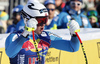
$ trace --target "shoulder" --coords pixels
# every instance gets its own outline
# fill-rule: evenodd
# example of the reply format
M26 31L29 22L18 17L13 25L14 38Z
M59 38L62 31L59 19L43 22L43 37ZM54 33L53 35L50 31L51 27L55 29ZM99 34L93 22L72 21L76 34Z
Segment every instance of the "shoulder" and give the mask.
M50 38L50 40L56 40L63 39L61 37L49 31L46 31L48 34Z
M39 35L39 39L40 39L50 44L50 37L46 31L44 31Z
M58 15L68 15L68 13L63 11L64 12L62 12Z
M48 31L43 31L41 35L43 37L49 37L47 36L51 37L52 36L61 38L61 37L47 30Z
M20 36L22 32L18 31L14 31L16 32L10 33L10 35L15 35Z
M80 14L81 18L87 20L88 20L88 18L85 14L81 13L83 14Z
M87 18L87 16L85 14L84 10L81 10L80 16L82 17L86 17Z
M7 40L9 40L13 41L18 38L21 34L20 32L12 32L14 33L10 33L7 38Z
M10 34L9 34L6 40L7 41L13 41L17 38L18 38L17 34L16 33L12 33Z
M57 21L61 19L64 19L62 18L68 15L68 13L66 12L61 12L61 13L54 17L53 20L53 21Z
M87 16L86 15L82 13L81 15L82 17L86 17L87 19Z
M48 35L48 32L44 31L43 31L40 36L45 37L49 36Z

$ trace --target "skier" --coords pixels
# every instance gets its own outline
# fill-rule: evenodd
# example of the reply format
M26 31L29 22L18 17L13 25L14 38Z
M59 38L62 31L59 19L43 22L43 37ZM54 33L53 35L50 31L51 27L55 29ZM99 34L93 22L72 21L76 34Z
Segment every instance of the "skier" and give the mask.
M48 13L46 7L42 4L40 3L36 0L29 0L27 4L28 5L25 5L22 11L22 15L24 19L25 24L25 28L23 32L24 33L20 33L16 32L9 35L6 40L5 45L5 49L6 53L10 59L10 64L44 64L45 62L45 57L47 53L49 47L52 47L58 49L67 51L71 52L75 52L79 50L79 48L80 44L78 39L75 34L75 31L79 31L80 29L79 25L78 24L75 20L72 20L68 23L69 29L70 32L72 37L71 40L64 40L61 38L57 36L50 33L51 32L44 31L44 27L47 21L48 17ZM35 36L35 40L34 41L32 36ZM32 35L32 31L34 30L34 35Z

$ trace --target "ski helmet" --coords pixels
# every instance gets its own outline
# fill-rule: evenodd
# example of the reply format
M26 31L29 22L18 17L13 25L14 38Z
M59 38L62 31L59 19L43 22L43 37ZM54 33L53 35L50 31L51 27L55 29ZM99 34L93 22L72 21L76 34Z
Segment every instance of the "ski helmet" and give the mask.
M48 12L45 6L42 4L37 0L29 0L25 6L24 7L22 11L22 15L23 17L28 19L32 18L41 17L47 17L48 16Z
M79 2L83 3L83 0L69 0L72 1L81 1Z

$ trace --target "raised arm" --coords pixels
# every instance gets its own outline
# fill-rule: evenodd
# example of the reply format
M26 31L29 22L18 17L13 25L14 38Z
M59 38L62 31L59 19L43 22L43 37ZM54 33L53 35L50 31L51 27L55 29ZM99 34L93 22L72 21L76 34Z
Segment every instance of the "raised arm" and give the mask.
M51 46L49 47L51 47L62 50L71 52L75 52L79 50L79 48L80 44L78 39L76 35L75 36L75 32L79 32L80 30L79 24L74 20L71 20L68 24L68 26L70 33L72 37L71 36L71 40L64 40L60 38L56 37L54 41L53 39L51 42Z
M76 36L72 36L71 40L65 40L59 39L61 40L55 40L51 41L51 46L49 46L57 49L71 52L75 52L79 50L80 43L79 42L78 38Z
M26 24L25 28L22 34L20 34L19 38L17 35L19 34L15 34L13 33L8 36L6 40L5 46L6 52L7 55L11 58L15 57L19 51L20 51L22 47L24 42L28 39L28 37L27 39L28 35L30 35L33 29L35 30L37 25L37 21L35 19L31 19L27 21ZM33 27L35 28L32 28Z

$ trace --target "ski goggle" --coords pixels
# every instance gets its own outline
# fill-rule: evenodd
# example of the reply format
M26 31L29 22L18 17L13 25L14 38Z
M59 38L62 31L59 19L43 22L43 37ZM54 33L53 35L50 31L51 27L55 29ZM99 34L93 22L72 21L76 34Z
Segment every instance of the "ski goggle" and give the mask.
M98 16L97 11L91 10L93 11L88 11L87 14L87 16L97 16L97 14Z
M56 9L51 9L47 8L48 11L51 11L49 10L53 11Z
M37 26L43 26L43 24L46 24L48 19L48 17L36 17L36 19L38 22Z
M83 4L81 3L80 3L72 1L70 4L72 6L76 6L74 5L80 6Z

